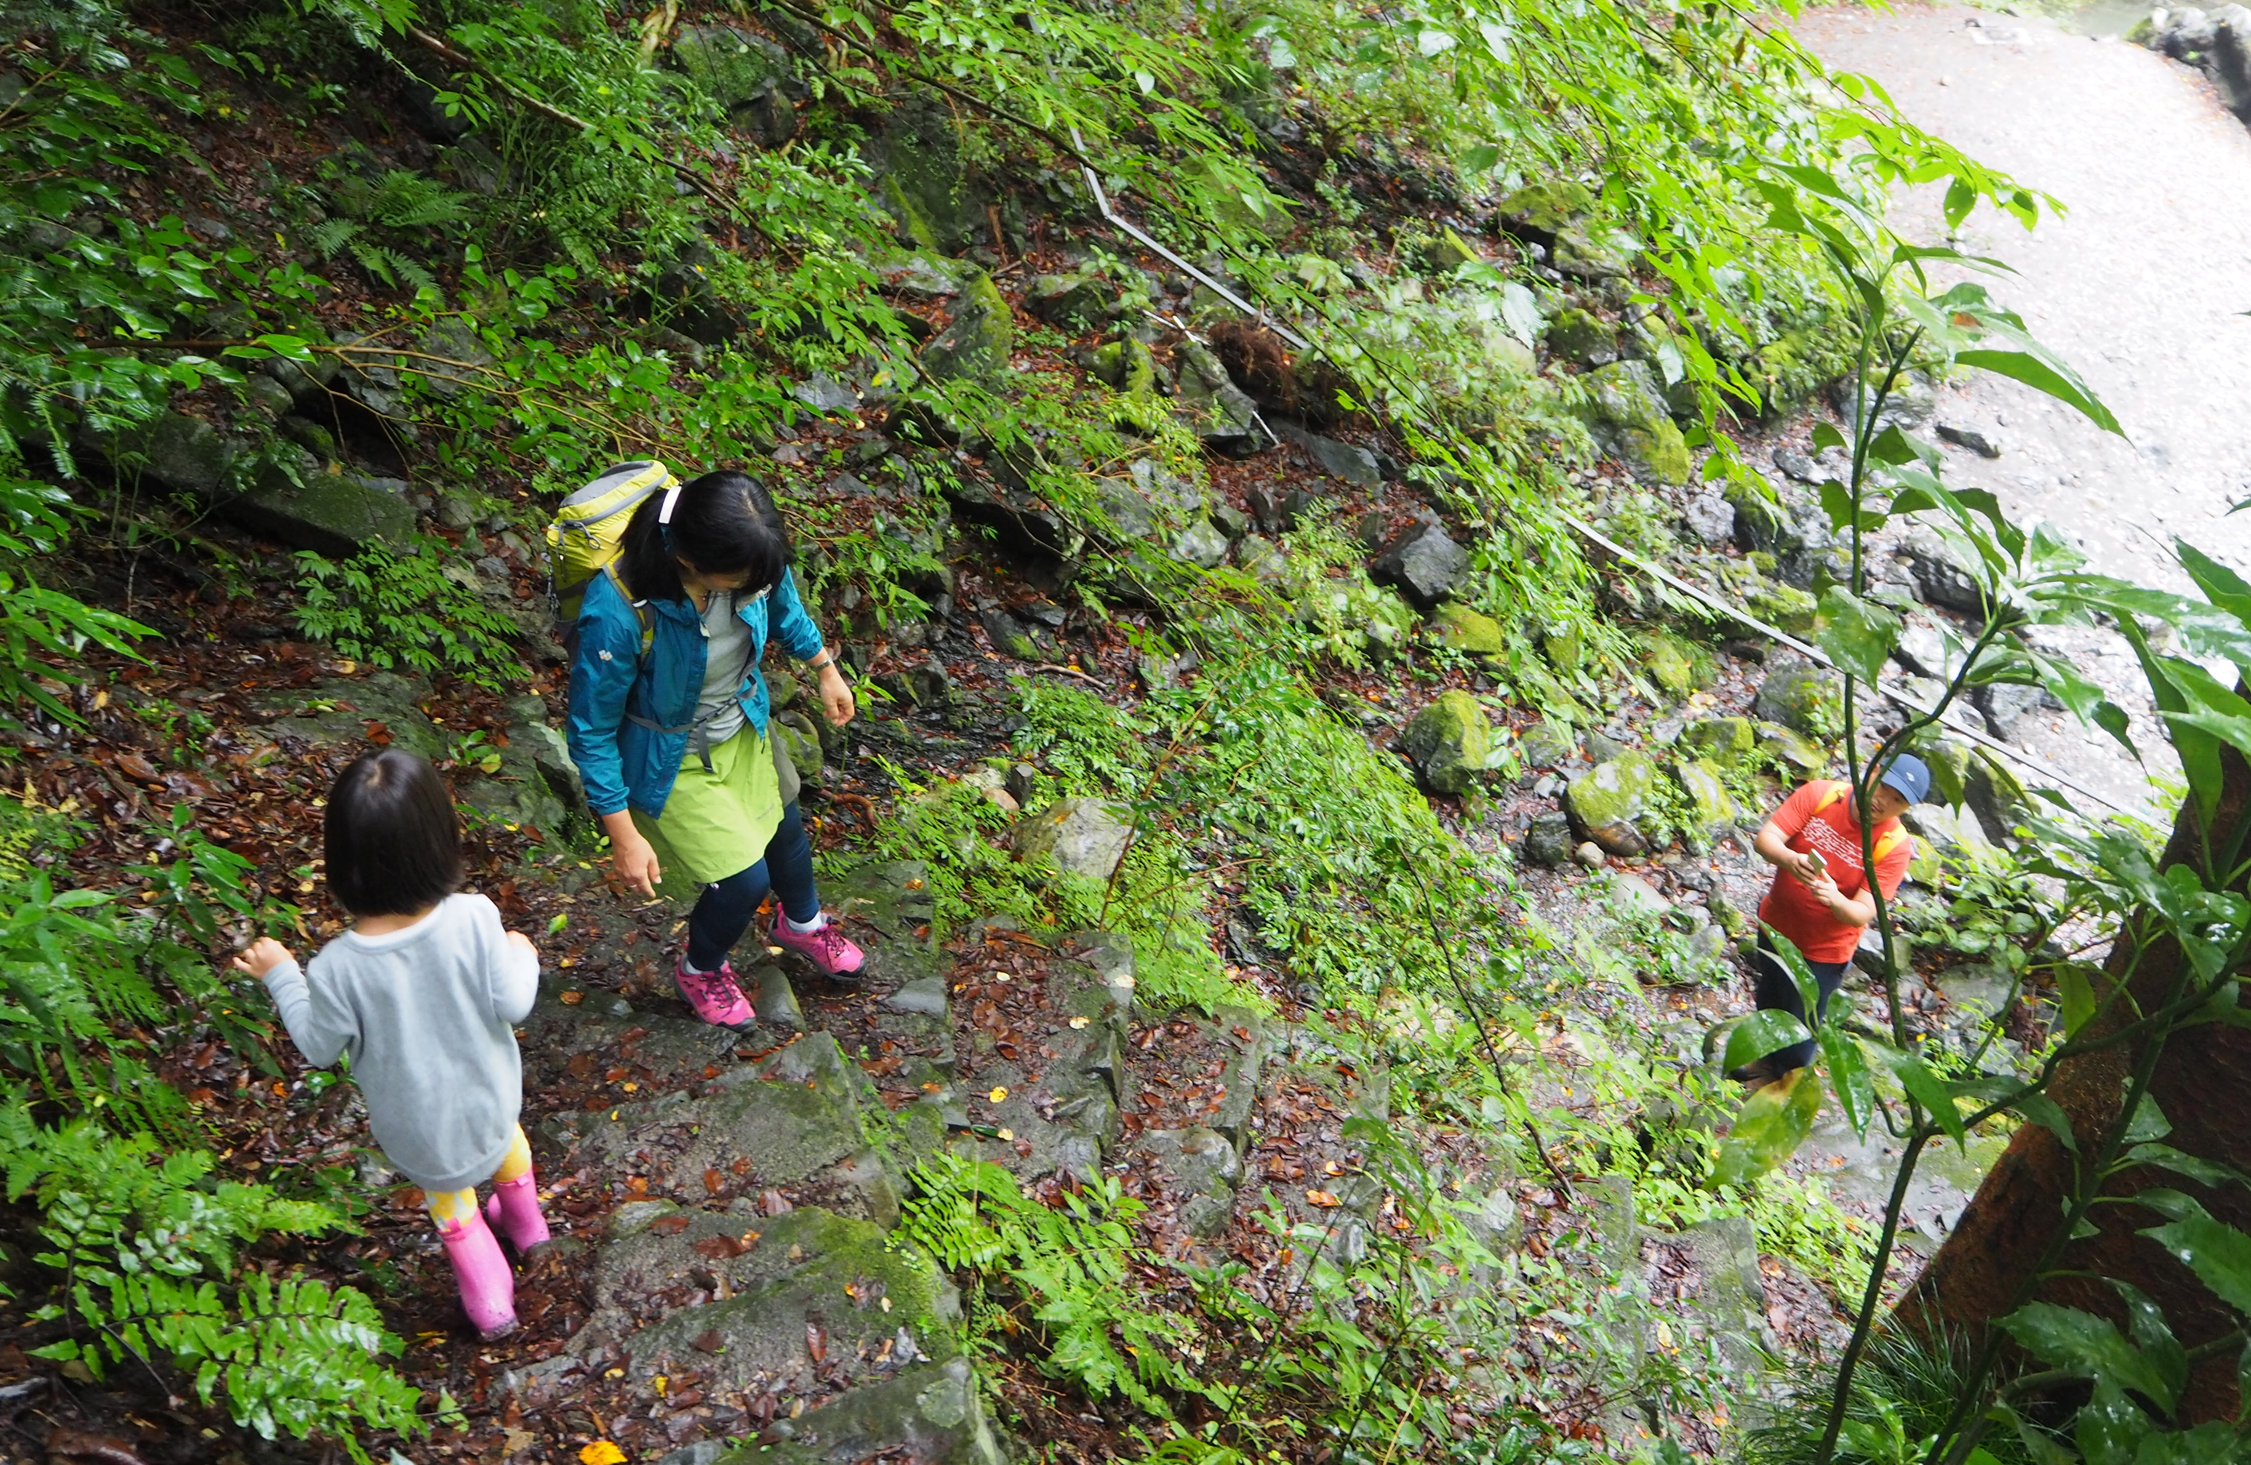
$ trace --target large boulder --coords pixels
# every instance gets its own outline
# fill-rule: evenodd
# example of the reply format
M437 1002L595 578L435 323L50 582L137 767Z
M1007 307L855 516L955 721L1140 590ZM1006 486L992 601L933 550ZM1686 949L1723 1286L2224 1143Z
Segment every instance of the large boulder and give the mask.
M1910 432L1928 423L1935 409L1935 385L1929 377L1920 372L1906 371L1894 378L1877 419L1878 428L1895 425ZM1830 387L1831 404L1850 429L1856 410L1856 397L1852 378L1849 374L1836 379ZM1885 383L1885 368L1871 367L1865 382L1865 394L1870 403Z
M906 234L931 254L952 255L980 241L989 230L984 201L971 182L969 165L961 155L959 128L950 103L936 92L911 91L889 112L870 150L876 170L876 196Z
M1938 537L1927 530L1914 530L1902 538L1892 553L1905 563L1918 597L1925 603L1982 617L1985 607L1981 584Z
M1369 574L1376 582L1394 586L1420 609L1427 612L1448 596L1458 585L1470 566L1470 555L1436 524L1417 524L1400 534L1369 566Z
M1659 772L1656 764L1646 755L1630 750L1571 777L1565 788L1565 802L1574 824L1589 839L1610 855L1633 856L1647 853L1650 844L1637 823L1652 810L1657 793Z
M1414 718L1401 738L1401 748L1413 762L1425 786L1435 793L1454 795L1465 793L1486 767L1492 751L1491 732L1483 707L1468 692L1456 689L1446 693Z
M1672 771L1688 802L1688 832L1695 841L1708 843L1732 827L1739 814L1719 769L1706 761L1691 760L1678 763Z
M1825 773L1829 763L1828 755L1821 745L1787 726L1773 722L1760 722L1757 726L1757 748L1761 754L1801 778L1817 777Z
M1678 742L1682 750L1694 757L1727 768L1739 767L1749 758L1757 745L1751 721L1740 717L1714 717L1690 723L1682 730Z
M326 472L307 454L293 448L294 459L273 458L258 468L247 490L219 502L219 511L231 521L292 547L312 550L337 558L347 558L374 541L406 542L414 534L415 516L412 506L388 485L405 486L396 480L371 480L347 471Z
M1624 464L1639 479L1673 485L1686 484L1692 467L1685 441L1670 415L1647 364L1636 360L1614 362L1578 378L1586 393L1578 413L1601 448Z
M1810 585L1824 558L1837 545L1824 509L1793 491L1771 499L1754 484L1738 482L1725 489L1725 497L1735 512L1735 535L1738 546L1747 551L1762 551L1775 557L1775 575L1787 585L1803 589Z
M1799 656L1777 657L1755 696L1752 711L1758 717L1827 743L1842 731L1842 694L1837 674Z
M1264 449L1268 441L1260 427L1255 403L1234 383L1216 356L1206 347L1191 340L1177 349L1177 401L1180 411L1206 450L1220 456L1245 459Z
M1818 602L1810 592L1788 584L1760 580L1745 597L1745 605L1754 615L1787 634L1803 639L1811 637L1817 629Z
M1981 749L1970 756L1964 784L1965 803L1989 839L1996 843L2015 840L2015 829L2030 817L2033 811L2032 799L2022 783L2007 766Z
M1031 862L1050 857L1059 870L1099 881L1108 881L1122 860L1132 833L1131 824L1112 807L1092 798L1065 798L1019 823L1012 839L1018 859Z
M1472 656L1497 657L1505 654L1508 645L1505 631L1497 620L1457 602L1447 602L1437 608L1430 617L1428 628L1431 635L1439 644Z
M1574 842L1568 816L1562 812L1551 810L1534 816L1523 837L1521 849L1525 858L1544 868L1558 868L1570 862Z
M995 381L1006 371L1013 342L1013 317L1007 303L989 277L980 273L963 284L950 325L924 348L921 358L923 369L936 380Z
M1074 331L1098 328L1108 322L1116 312L1117 288L1098 274L1041 275L1034 282L1028 294L1027 305L1033 315L1044 322Z
M1375 487L1383 481L1381 465L1374 454L1367 449L1308 431L1284 419L1275 424L1277 435L1303 449L1328 476L1362 487Z

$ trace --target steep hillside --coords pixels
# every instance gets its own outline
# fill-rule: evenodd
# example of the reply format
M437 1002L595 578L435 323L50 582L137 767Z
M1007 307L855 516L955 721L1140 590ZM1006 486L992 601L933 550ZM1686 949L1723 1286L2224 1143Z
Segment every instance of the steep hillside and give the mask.
M1072 6L359 3L120 7L86 1L5 9L0 584L5 719L0 1131L11 1191L0 1422L53 1459L459 1458L565 1461L1128 1459L1489 1462L1730 1450L1882 1297L1903 1204L1942 1237L1978 1175L1967 1165L1894 1196L1859 1036L1823 1028L1844 1123L1814 1128L1819 1082L1761 1090L1727 1129L1758 865L1749 834L1788 787L1896 734L1942 771L1904 921L1920 971L1870 955L1892 1009L1859 1029L1902 1061L1881 1092L1919 1127L1931 1095L2034 1072L2054 1049L2055 932L2102 902L2027 886L2006 847L2031 806L2005 745L2013 718L2118 710L1994 606L2069 558L1947 494L1920 443L1929 373L1985 365L2102 411L1982 293L1937 295L1868 208L1892 182L1950 177L1949 213L2043 206L1823 69L1761 16L1723 6ZM752 470L790 516L802 588L863 698L845 729L768 661L830 898L874 958L856 987L758 959L755 1032L693 1023L669 986L682 908L620 893L560 734L566 678L541 535L558 500L612 462ZM348 1082L302 1066L255 984L229 984L219 959L260 932L314 944L342 929L319 880L318 808L335 770L370 742L422 751L446 771L474 835L472 883L542 945L542 1000L524 1030L527 1124L561 1237L524 1261L519 1334L475 1343L415 1192L381 1164ZM1920 720L1929 697L1961 705L1952 739ZM1896 532L1918 503L1945 533Z

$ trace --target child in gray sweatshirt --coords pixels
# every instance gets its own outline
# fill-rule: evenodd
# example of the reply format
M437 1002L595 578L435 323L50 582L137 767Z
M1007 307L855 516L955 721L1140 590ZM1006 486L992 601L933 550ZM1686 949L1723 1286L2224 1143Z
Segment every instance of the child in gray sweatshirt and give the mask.
M486 1219L499 1224L521 1252L550 1238L521 1126L521 1066L512 1026L528 1015L536 996L539 962L529 939L503 927L497 908L485 896L455 893L462 877L459 829L449 792L431 763L402 749L361 755L340 775L328 799L324 823L326 882L355 925L315 955L306 973L282 944L262 938L233 963L265 983L293 1040L307 1061L322 1068L345 1056L364 1100L375 1140L394 1166L422 1189L456 1274L464 1310L485 1339L514 1328L513 1276ZM474 1187L490 1176L494 1199L481 1214Z

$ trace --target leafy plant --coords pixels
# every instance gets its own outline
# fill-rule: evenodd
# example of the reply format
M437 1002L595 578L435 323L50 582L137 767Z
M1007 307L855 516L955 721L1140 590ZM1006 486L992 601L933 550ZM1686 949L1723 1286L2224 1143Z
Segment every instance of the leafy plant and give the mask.
M1150 1262L1135 1241L1131 1224L1142 1208L1113 1176L1064 1194L1055 1208L1023 1195L1014 1177L999 1166L942 1151L919 1165L912 1177L918 1193L903 1205L902 1233L954 1269L968 1271L978 1292L971 1319L988 1331L1032 1329L1042 1354L1040 1369L1100 1399L1117 1393L1161 1419L1173 1414L1165 1395L1210 1395L1182 1355L1193 1348L1196 1332L1187 1318L1140 1307L1123 1286L1133 1268Z
M85 1120L46 1130L16 1104L0 1112L0 1148L12 1200L36 1189L44 1209L39 1232L51 1248L34 1259L62 1273L61 1298L33 1309L33 1321L66 1324L69 1335L31 1351L36 1356L82 1366L97 1380L121 1361L168 1365L191 1375L196 1394L208 1404L221 1395L232 1418L264 1437L336 1435L361 1465L371 1460L356 1438L356 1426L419 1434L418 1391L381 1362L401 1348L362 1293L295 1276L277 1282L257 1267L238 1270L238 1248L269 1234L319 1235L344 1223L326 1207L281 1199L267 1185L206 1181L217 1160L200 1148L162 1153L153 1134L117 1136Z
M391 168L372 180L349 174L331 188L331 197L345 217L326 219L312 228L308 237L314 252L327 259L346 254L385 286L406 285L414 290L437 289L437 282L430 272L395 243L383 242L386 235L400 231L423 231L467 220L467 198L422 173Z
M517 625L445 571L458 552L441 540L421 538L398 550L375 541L341 564L313 551L298 551L301 599L296 620L306 635L333 643L342 653L380 667L404 666L423 673L448 673L495 690L514 686L522 677L522 661L514 646Z

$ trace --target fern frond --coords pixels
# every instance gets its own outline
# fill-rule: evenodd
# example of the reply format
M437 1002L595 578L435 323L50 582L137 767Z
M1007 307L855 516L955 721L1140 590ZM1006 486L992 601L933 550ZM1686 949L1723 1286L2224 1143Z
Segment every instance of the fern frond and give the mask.
M468 196L450 189L426 175L409 170L391 170L376 183L366 216L373 222L395 228L419 228L459 222L468 217Z
M309 232L308 241L315 252L323 258L333 257L362 232L363 225L348 218L330 218L314 226Z

